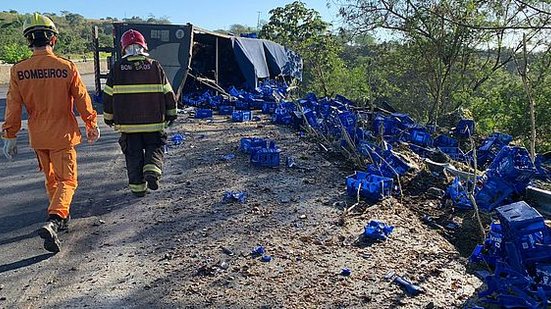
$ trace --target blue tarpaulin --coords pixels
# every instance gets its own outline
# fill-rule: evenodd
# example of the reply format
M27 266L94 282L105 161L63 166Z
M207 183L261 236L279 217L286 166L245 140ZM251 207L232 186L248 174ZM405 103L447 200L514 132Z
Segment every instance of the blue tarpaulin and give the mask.
M286 48L280 44L270 41L266 40L262 40L265 48L266 58L270 72L270 74L272 77L280 75L293 77L302 80L302 59L295 53L291 50Z
M258 79L266 78L270 77L273 78L280 75L301 79L302 75L302 60L297 54L281 45L267 40L237 37L232 37L232 45L235 56L239 66L246 80L247 87L252 89L257 87Z

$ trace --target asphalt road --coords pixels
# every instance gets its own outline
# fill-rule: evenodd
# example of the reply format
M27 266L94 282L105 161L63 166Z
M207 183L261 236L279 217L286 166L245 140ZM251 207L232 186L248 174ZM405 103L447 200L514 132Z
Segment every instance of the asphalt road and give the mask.
M19 153L13 161L8 161L4 156L0 154L0 289L0 293L15 289L14 293L23 288L20 284L25 281L30 282L38 278L36 273L52 255L42 248L42 242L36 233L37 228L44 222L47 217L48 201L44 185L44 175L39 171L35 154L28 144L27 122L24 120L17 140ZM103 172L102 167L105 162L111 161L120 151L117 143L118 135L103 124L101 116L99 122L102 133L101 139L95 145L88 145L85 141L77 147L79 175L79 187L85 187L84 192L77 190L72 206L72 215L81 218L96 214L96 210L86 207L98 196L109 199L109 194L104 193L102 185L106 183L107 179L102 179ZM0 85L0 114L3 119L6 99L7 85ZM84 76L84 80L90 91L94 88L92 75ZM117 188L125 185L122 177L111 181L117 183ZM84 134L82 123L79 119L81 130ZM4 305L0 300L0 309Z

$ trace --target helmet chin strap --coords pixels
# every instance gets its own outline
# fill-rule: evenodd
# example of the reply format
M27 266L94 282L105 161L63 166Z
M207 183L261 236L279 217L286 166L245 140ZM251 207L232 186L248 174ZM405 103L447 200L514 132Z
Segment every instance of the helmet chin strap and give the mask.
M145 49L141 46L137 44L132 44L128 46L127 46L124 51L125 55L121 58L125 58L130 56L139 55L149 56L149 55Z

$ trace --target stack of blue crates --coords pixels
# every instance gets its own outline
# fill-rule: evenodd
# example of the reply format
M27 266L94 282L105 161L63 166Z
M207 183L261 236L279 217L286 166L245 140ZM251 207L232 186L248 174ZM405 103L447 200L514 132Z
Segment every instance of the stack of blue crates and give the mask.
M356 171L354 175L349 175L346 179L347 194L352 197L356 197L359 188L360 197L370 200L381 200L386 197L391 195L393 184L393 179L364 172Z
M476 247L470 261L477 261L484 260L495 271L486 277L487 290L480 293L481 300L486 303L508 308L546 308L547 301L551 298L551 234L549 229L545 224L543 217L538 212L523 201L496 208L499 222L491 225L490 233L484 244Z
M278 167L280 164L280 154L281 150L276 146L274 141L270 141L267 146L257 147L251 148L250 157L250 161L254 166L263 167Z
M514 147L504 146L495 157L489 167L484 176L480 179L479 184L475 189L475 199L480 209L487 212L491 211L495 208L504 204L510 200L514 193L523 194L532 177L536 174L536 168L529 155L528 151L522 147ZM457 193L455 197L451 195L460 188L455 182L450 185L449 193L457 207L462 208L466 208L463 202L461 193ZM468 201L467 205L473 206Z

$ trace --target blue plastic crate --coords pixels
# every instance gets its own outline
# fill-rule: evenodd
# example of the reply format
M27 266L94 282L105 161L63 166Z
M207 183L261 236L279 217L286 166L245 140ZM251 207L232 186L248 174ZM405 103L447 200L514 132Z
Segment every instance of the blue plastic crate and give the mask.
M475 127L475 123L474 120L468 119L461 119L456 126L454 131L454 135L461 138L467 138L474 134Z
M226 105L222 105L220 106L219 107L219 114L222 115L232 115L234 111L234 107L232 106Z
M253 112L251 111L234 111L232 114L232 121L235 122L244 122L251 121L253 116Z
M250 161L254 166L263 167L278 167L280 164L280 154L281 150L278 148L272 140L267 147L262 147L252 148L250 157Z
M264 102L262 106L262 113L265 114L273 114L275 111L277 107L277 103L273 102Z
M387 225L386 223L376 220L372 220L367 224L369 225L364 226L364 231L363 236L368 239L375 240L386 240L388 237L392 232L394 228L395 227L391 225Z
M512 136L510 135L497 132L494 132L487 138L483 141L483 143L479 149L479 151L489 151L495 145L500 145L499 149L504 146L508 145L512 140Z
M420 146L427 147L432 146L433 142L431 135L423 128L412 128L414 129L410 129L410 142Z
M339 114L339 119L341 124L348 129L354 128L356 124L356 116L351 112L347 111Z
M397 123L396 119L379 114L377 114L373 120L372 123L372 129L375 133L375 135L379 135L381 133L384 135L389 135L398 134L400 131L398 127L397 128Z
M409 115L400 113L393 113L392 112L391 117L395 119L396 126L403 130L405 130L416 126L415 122Z
M532 233L540 231L544 231L546 227L543 216L535 209L523 201L517 202L499 207L496 210L505 236L511 239L515 239L522 234Z
M514 191L514 189L512 186L498 178L485 176L484 178L482 187L475 192L475 199L480 209L487 212L491 211L495 208L504 204L510 197Z
M386 197L391 195L393 184L393 179L386 177L374 175L359 171L356 171L354 175L349 175L346 179L347 192L349 196L356 197L358 189L360 189L360 196L367 199L372 200L380 200Z
M536 157L535 162L536 172L535 177L545 180L551 181L551 152L548 152L544 154L538 154Z
M211 109L197 109L195 112L195 118L211 118L213 115L213 113Z
M463 209L472 209L473 207L469 198L467 194L467 189L464 184L459 177L455 177L451 184L450 184L446 190L446 194L451 200L453 204L456 208Z
M518 192L522 192L532 177L536 172L536 168L530 157L528 151L523 147L513 147L505 146L498 153L488 168L488 174L494 177L498 177L512 184Z
M544 290L547 295L551 296L551 264L538 264L535 268L535 277L539 279L540 284L539 284Z
M458 147L459 144L457 140L451 137L444 135L438 135L434 140L434 144L433 142L434 147Z
M277 107L279 108L276 108L275 112L272 116L272 122L279 124L289 125L293 122L293 118L290 113L287 109L281 108Z
M482 258L491 268L495 267L496 263L506 257L506 253L504 249L503 242L503 235L502 231L501 224L496 222L492 222L490 226L490 230L485 241L483 245L478 245L483 249L479 252L473 252L473 256L471 256L471 261L474 262L480 261ZM474 255L478 255L477 257Z
M551 260L551 250L549 249L551 245L550 232L549 228L545 224L544 219L538 211L522 201L496 208L496 210L502 226L504 241L511 244L506 249L509 255L508 260L511 266L518 270L523 270L537 263L543 262L547 262Z
M371 156L374 160L374 164L369 164L367 167L367 171L373 174L390 178L394 178L398 176L402 176L406 174L411 168L406 162L389 150L385 151L375 148L371 148Z
M243 100L237 100L235 103L235 109L238 110L249 110L250 108L250 103Z
M310 126L315 129L320 129L317 117L314 111L310 109L304 109L304 110L303 114L307 121Z
M250 109L256 109L260 110L262 109L265 102L265 100L261 99L253 98L255 99L250 100L249 103Z
M295 104L296 103L291 102L287 102L283 101L279 103L278 108L279 108L290 111L295 111L297 108Z
M245 153L251 153L251 151L255 148L265 148L268 146L268 142L266 139L251 137L253 138L242 138L240 141L240 150Z
M395 172L396 172L401 176L405 175L411 168L412 167L399 157L390 151L389 150L387 151L383 151L383 156L386 163L383 160L383 166L386 165L390 165Z

